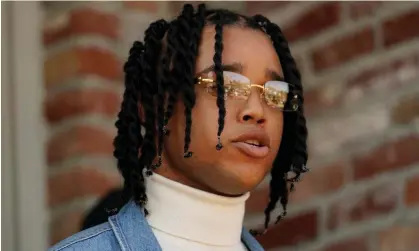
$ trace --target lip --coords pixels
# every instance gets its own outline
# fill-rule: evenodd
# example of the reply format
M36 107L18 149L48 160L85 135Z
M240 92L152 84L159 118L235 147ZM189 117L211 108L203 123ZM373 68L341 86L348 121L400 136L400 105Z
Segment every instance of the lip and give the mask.
M268 135L265 131L259 129L257 130L253 130L242 134L233 140L232 143L239 150L246 155L250 157L257 158L262 158L266 157L269 153L270 149L270 139ZM259 142L263 146L255 146L244 142L249 140L255 140Z
M244 142L250 140L255 140L262 144L262 145L267 147L270 148L270 139L268 135L265 131L259 129L257 130L252 130L247 132L240 135L231 142Z
M269 147L265 146L256 146L243 142L233 142L232 145L234 145L239 151L248 156L254 158L262 158L266 157L269 153Z

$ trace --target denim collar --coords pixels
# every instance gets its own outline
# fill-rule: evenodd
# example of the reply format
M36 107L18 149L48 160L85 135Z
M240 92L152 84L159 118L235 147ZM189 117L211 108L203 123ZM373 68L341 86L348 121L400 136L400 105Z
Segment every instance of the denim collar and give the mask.
M162 251L162 250L150 227L147 222L143 213L138 207L132 199L115 215L110 217L109 220L110 224L121 247L122 251ZM261 246L246 229L243 228L241 237L242 241L248 249L250 251L261 251L265 250Z

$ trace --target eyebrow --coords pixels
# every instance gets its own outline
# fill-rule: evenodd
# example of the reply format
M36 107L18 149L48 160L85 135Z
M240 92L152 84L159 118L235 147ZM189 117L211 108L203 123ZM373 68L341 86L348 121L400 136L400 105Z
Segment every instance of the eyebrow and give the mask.
M225 64L221 65L221 67L223 71L229 71L238 73L242 73L243 71L243 65L239 63L233 63L231 64ZM201 71L197 74L198 76L204 74L208 73L215 70L215 65L212 65L208 67Z
M242 74L243 72L244 66L240 63L234 62L236 63L229 64L225 64L221 65L221 69L224 71L229 71ZM266 69L266 76L271 79L273 80L284 81L284 77L280 74L277 72L271 69ZM214 71L215 67L215 65L211 65L198 73L197 76L201 75Z
M277 72L273 70L269 69L266 70L266 75L270 78L274 80L283 81L284 81L284 77L280 74Z

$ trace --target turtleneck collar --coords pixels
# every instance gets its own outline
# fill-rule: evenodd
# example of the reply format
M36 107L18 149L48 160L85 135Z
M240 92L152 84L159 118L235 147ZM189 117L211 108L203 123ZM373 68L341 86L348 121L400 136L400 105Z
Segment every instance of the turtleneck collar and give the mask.
M148 200L146 207L150 214L147 218L149 225L153 228L166 233L186 240L218 246L223 246L236 245L241 242L242 225L245 211L245 202L249 196L249 192L239 197L226 197L213 194L193 188L171 180L157 174L154 174L146 179L146 185Z

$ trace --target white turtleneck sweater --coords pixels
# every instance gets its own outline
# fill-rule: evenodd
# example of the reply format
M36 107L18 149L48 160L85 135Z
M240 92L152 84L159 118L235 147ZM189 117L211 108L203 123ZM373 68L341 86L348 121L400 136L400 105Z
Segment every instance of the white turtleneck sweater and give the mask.
M147 220L160 245L164 251L246 251L247 249L241 241L241 234L245 208L245 201L249 198L249 193L239 197L231 198L216 195L196 189L168 179L158 174L154 174L146 179L146 184L148 200L146 208L150 213Z

